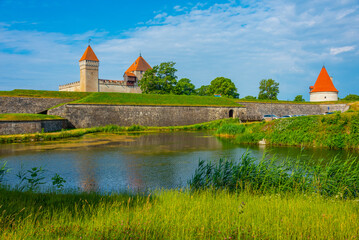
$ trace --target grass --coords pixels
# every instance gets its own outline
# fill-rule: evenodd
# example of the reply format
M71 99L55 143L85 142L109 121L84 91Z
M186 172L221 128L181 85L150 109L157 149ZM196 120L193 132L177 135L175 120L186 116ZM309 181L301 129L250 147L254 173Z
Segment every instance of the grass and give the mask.
M343 200L331 198L325 198L317 195L289 194L254 194L246 191L236 194L232 194L227 191L215 191L207 190L191 193L187 191L173 190L162 190L146 196L141 195L119 194L104 196L94 193L73 193L67 194L20 192L0 189L0 239L7 239L357 239L359 235L359 210L357 200Z
M171 95L145 94L119 93L94 93L90 95L72 103L81 104L106 104L129 105L154 105L177 106L214 106L237 107L241 107L241 105L236 103L237 99L223 98L200 96Z
M258 142L264 139L267 144L276 145L295 146L324 147L334 149L359 149L359 112L348 112L346 113L338 113L330 115L305 116L274 120L274 121L243 125L245 129L239 132L231 133L224 129L229 128L229 126L222 126L222 130L218 130L217 133L220 136L226 136L230 135L235 143L247 143L258 144Z
M124 127L116 125L110 125L101 127L97 127L81 129L77 129L63 130L59 132L45 133L26 134L12 135L0 135L0 144L9 143L25 142L48 141L52 141L60 139L75 137L79 137L87 134L94 133L99 133L101 132L106 133L125 134L137 132L138 133L154 132L169 131L185 131L208 130L213 130L219 128L222 124L229 123L234 123L239 121L236 119L222 119L209 122L191 125L180 126L160 127L148 127L137 125L133 125L128 127Z
M359 163L357 158L349 157L345 160L334 158L326 162L322 160L318 163L314 165L304 164L300 162L300 158L295 161L287 159L280 161L274 157L268 159L265 155L259 160L255 159L247 152L240 157L239 161L229 161L221 159L218 163L214 164L209 162L200 161L195 173L189 183L191 190L216 189L225 189L231 192L248 190L263 194L270 193L285 193L289 192L313 194L318 194L326 196L354 199L359 197Z
M20 121L39 120L47 120L60 119L64 119L62 118L57 116L40 114L36 114L18 113L7 113L5 114L0 114L0 121Z
M8 91L0 91L0 96L13 97L23 97L44 98L57 98L76 99L80 99L92 93L82 92L63 92L57 91L37 90L28 90L14 89L16 90Z

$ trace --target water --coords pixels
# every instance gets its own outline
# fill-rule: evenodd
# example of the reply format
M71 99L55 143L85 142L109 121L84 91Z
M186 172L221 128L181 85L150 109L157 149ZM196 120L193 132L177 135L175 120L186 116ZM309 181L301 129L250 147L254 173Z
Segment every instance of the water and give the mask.
M129 136L110 134L93 134L75 139L44 143L6 144L0 145L0 161L7 161L7 167L11 168L11 172L5 176L4 183L14 187L19 181L16 175L21 169L27 170L33 167L42 167L46 170L44 174L46 181L45 188L51 186L51 178L57 173L66 180L65 188L72 189L81 189L86 191L99 190L104 192L119 191L126 189L139 190L161 188L169 188L184 187L193 174L198 164L199 159L217 162L220 158L237 159L246 151L250 151L252 156L260 159L266 151L270 156L274 155L279 159L300 157L303 164L311 164L321 158L329 159L335 156L345 158L349 154L358 156L358 152L352 152L322 149L303 149L291 147L269 147L249 145L236 145L227 140L221 140L206 132L176 132L172 133L161 133L133 136Z

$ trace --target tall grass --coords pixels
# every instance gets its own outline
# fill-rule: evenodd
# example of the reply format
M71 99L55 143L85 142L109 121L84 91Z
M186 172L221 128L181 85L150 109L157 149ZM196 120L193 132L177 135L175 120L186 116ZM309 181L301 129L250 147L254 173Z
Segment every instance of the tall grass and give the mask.
M239 194L232 194L226 191L209 191L191 192L176 190L162 190L146 196L126 194L117 194L102 196L95 193L76 193L66 194L19 192L0 189L0 239L7 239L357 239L359 235L359 210L357 201L348 200L326 199L317 195L277 194L256 195L245 191Z
M303 165L297 161L293 162L288 159L280 162L274 157L269 159L264 156L261 160L257 161L247 152L237 161L227 161L222 159L216 164L209 162L199 161L198 167L189 183L192 190L215 189L228 189L230 192L248 190L258 193L278 193L289 192L312 193L320 194L326 196L334 196L342 198L357 198L359 195L359 163L357 159L349 157L344 162L335 157L326 163L322 162L315 166Z

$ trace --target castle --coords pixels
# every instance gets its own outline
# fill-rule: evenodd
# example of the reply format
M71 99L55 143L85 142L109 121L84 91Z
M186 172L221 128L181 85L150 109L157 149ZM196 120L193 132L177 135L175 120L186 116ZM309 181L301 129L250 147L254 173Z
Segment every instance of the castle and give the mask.
M338 91L335 87L332 81L332 79L328 74L324 66L323 66L319 75L314 85L309 87L310 91L310 102L314 102L333 101L338 101Z
M79 61L80 69L80 81L74 82L59 86L59 91L68 91L91 92L112 92L135 93L142 93L138 83L142 78L145 71L152 68L144 59L141 55L137 58L135 62L126 70L123 76L125 80L115 80L99 79L99 60L89 44L83 55Z

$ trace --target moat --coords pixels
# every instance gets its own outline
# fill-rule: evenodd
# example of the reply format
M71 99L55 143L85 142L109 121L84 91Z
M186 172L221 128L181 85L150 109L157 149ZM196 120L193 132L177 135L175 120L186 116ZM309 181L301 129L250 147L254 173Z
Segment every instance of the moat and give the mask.
M27 170L33 167L41 167L46 170L44 174L48 182L44 187L50 187L51 177L57 173L66 180L65 189L81 189L86 191L99 190L104 192L119 191L127 189L138 190L161 188L171 188L184 187L195 171L199 160L217 161L221 158L237 160L245 151L250 151L252 156L260 159L266 151L270 156L275 155L279 160L287 158L298 159L305 164L309 164L320 159L329 159L334 157L345 158L349 155L359 156L359 152L351 152L338 150L285 147L271 147L248 145L236 145L227 140L219 139L208 132L175 132L171 133L162 133L139 135L91 134L80 138L53 142L18 144L6 144L0 145L0 161L7 161L7 167L12 170L4 177L4 183L14 187L18 182L16 175L21 169Z

